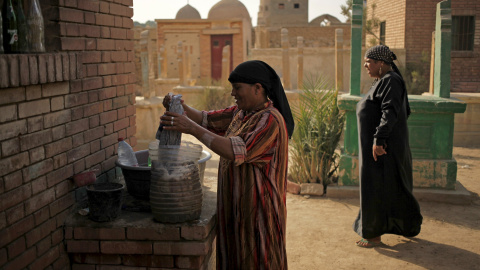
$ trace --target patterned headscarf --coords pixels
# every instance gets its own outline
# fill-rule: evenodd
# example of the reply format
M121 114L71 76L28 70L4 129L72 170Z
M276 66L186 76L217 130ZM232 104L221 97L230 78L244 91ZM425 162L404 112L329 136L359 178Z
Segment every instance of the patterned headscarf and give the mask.
M388 46L382 45L377 45L368 49L365 54L365 58L368 58L373 59L378 61L382 61L389 65L391 65L394 71L400 75L403 78L398 68L393 61L397 60L397 56L390 50Z
M265 90L268 98L273 102L273 106L281 113L286 123L289 139L292 136L294 128L294 121L287 98L279 77L273 68L264 62L257 60L253 60L240 63L231 73L228 79L231 83L239 82L251 84L260 83Z
M397 59L396 55L386 46L384 45L378 45L372 47L367 50L365 54L365 58L368 58L373 59L379 61L383 61L389 65L394 62L392 61Z

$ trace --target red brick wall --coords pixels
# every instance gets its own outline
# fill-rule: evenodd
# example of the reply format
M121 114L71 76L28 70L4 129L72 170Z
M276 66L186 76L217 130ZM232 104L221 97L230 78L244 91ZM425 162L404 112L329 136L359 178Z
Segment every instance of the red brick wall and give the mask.
M451 63L451 82L452 92L473 92L480 93L480 1L475 1L460 0L452 2L452 16L475 16L475 26L474 47L473 52L465 54L462 53L452 52Z
M404 47L406 50L406 63L419 63L423 53L429 57L431 53L432 33L435 29L436 6L439 1L435 0L429 0L419 1L415 0L393 1L368 0L369 9L372 3L376 3L376 17L386 21L386 44L392 48L400 48ZM476 19L474 45L474 51L466 54L462 53L452 52L451 59L451 92L480 92L480 1L457 0L452 2L452 16L459 15L474 15ZM424 68L426 72L426 77L430 76L430 63L425 63ZM371 15L369 12L369 19Z
M386 22L386 37L385 41L386 45L393 49L396 48L404 48L405 44L405 27L406 27L404 18L405 16L406 0L389 1L372 0L368 0L367 3L367 19L370 20L374 17ZM371 35L366 35L366 46L367 48L371 47L369 40L374 37ZM379 37L379 28L375 30L376 37ZM375 5L375 9L372 8L372 4Z
M98 181L114 180L115 176L116 145L118 136L128 138L131 144L135 146L134 70L132 0L61 0L57 1L42 1L44 11L49 10L45 16L47 32L47 54L11 55L0 55L0 242L0 269L67 269L71 266L64 247L63 227L66 216L72 211L79 188L75 187L70 179L73 175L88 169L98 169ZM53 52L58 47L62 52Z

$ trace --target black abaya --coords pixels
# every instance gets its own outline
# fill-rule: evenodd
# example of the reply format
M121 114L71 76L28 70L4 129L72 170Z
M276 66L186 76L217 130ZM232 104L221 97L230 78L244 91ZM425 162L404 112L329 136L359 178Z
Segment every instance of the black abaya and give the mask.
M387 234L395 234L409 237L419 235L422 219L418 203L412 194L413 179L412 172L412 159L409 144L407 121L409 108L405 85L402 78L396 72L389 72L374 84L364 98L358 103L356 108L359 139L360 189L360 210L358 216L353 225L354 230L363 238L372 238ZM372 148L374 143L386 147L387 154L377 157L377 161L374 160Z

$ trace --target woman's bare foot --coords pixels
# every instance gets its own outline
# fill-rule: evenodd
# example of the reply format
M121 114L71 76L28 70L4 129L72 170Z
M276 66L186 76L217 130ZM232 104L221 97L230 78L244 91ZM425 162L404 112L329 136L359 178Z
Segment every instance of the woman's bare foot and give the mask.
M381 241L381 236L373 238L363 238L360 240L356 242L356 245L360 247L366 248L370 248L378 246L383 244Z

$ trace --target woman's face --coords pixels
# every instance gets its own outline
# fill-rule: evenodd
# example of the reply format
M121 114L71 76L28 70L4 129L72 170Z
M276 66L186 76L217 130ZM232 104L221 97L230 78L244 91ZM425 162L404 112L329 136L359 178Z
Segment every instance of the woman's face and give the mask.
M263 104L262 100L258 99L263 96L258 92L258 84L236 83L232 83L232 89L231 94L235 99L235 101L239 109L249 112L255 110L259 105Z
M367 71L369 76L373 78L380 78L379 71L380 68L382 64L382 61L378 61L373 59L367 58L365 58L364 61L365 61L364 66L365 67Z

